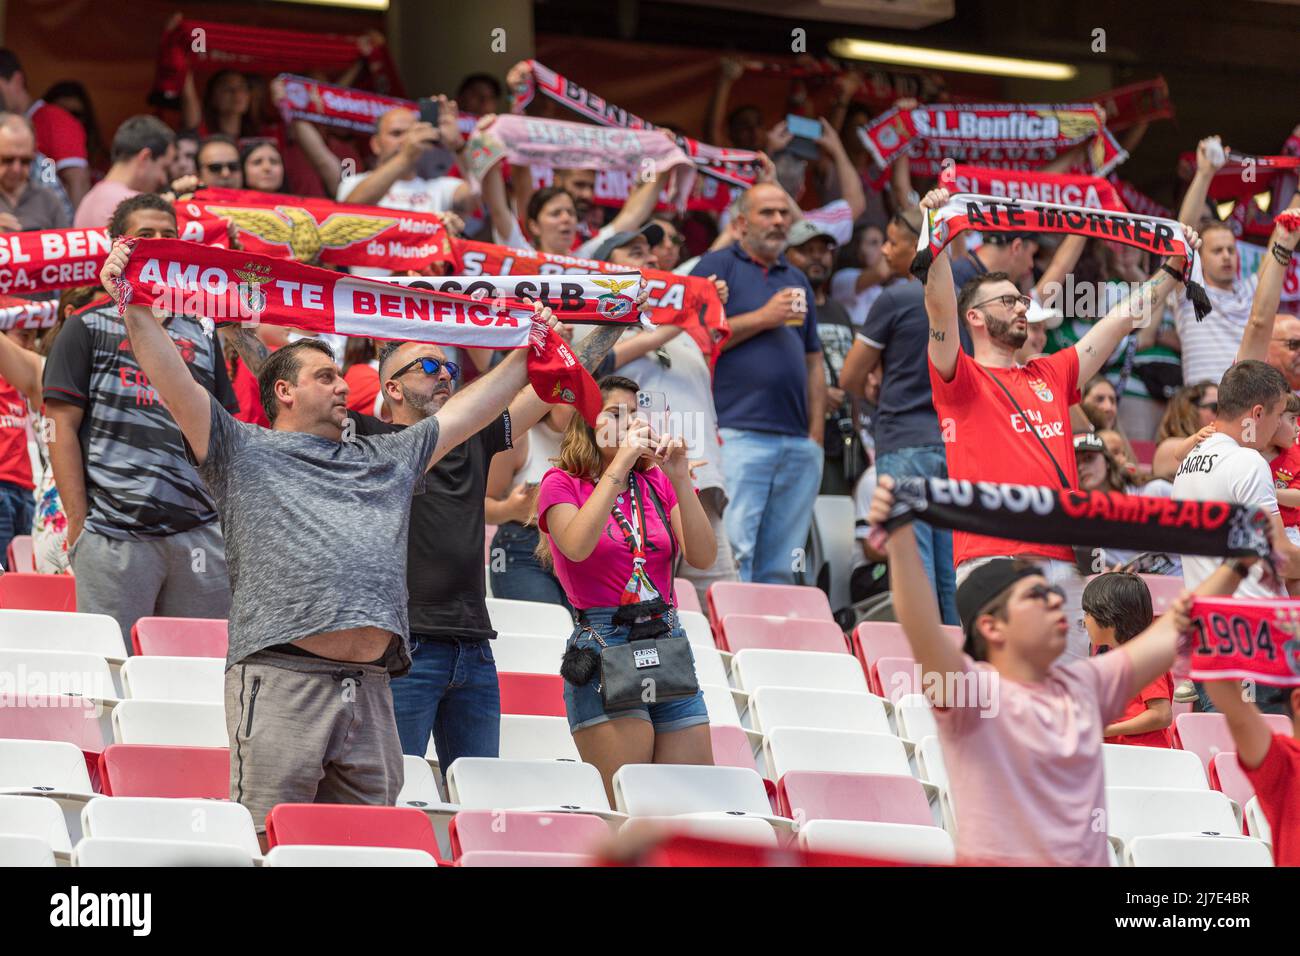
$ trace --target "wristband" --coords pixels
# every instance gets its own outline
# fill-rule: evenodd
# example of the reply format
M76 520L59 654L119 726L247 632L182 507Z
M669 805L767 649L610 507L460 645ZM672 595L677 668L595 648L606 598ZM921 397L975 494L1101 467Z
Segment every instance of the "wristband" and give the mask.
M1182 272L1175 269L1166 262L1160 266L1160 270L1165 272L1174 278L1177 282L1181 283L1185 282Z
M1289 265L1293 255L1293 250L1287 249L1281 246L1276 242L1272 242L1270 251L1273 257L1279 264L1284 266Z
M1234 559L1226 565L1239 577L1243 579L1249 576L1250 570L1250 566L1240 559Z

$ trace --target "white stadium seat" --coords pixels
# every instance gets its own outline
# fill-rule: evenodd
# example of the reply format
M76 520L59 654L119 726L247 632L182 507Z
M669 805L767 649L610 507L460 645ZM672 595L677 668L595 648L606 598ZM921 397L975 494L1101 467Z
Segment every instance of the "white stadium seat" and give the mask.
M899 736L907 740L918 742L928 736L937 736L938 729L933 710L928 700L921 694L904 695L896 702L894 711Z
M439 793L435 776L427 760L410 755L403 755L403 784L397 798L396 805L400 807L416 805L423 807L441 806L443 802Z
M754 771L742 768L693 765L652 764L625 764L614 774L613 783L616 808L632 817L645 816L660 817L687 814L745 814L775 821L782 819L773 815L762 778Z
M230 743L226 724L223 704L128 699L123 701L112 710L112 722L114 741L120 744L152 744L209 747L229 747Z
M703 815L653 816L638 816L630 819L619 828L622 835L634 837L654 835L681 834L720 841L755 844L765 846L776 847L779 842L775 831L769 822L761 817L720 814Z
M500 758L522 760L564 760L577 762L581 759L570 731L567 718L529 715L503 715L500 719Z
M176 839L89 837L78 842L72 853L72 866L77 867L250 867L254 865L253 858L247 851L236 846L218 843L205 843Z
M741 726L741 722L734 698L729 687L725 686L702 684L701 688L704 697L704 701L710 724L726 726Z
M700 684L708 684L725 686L728 682L728 676L720 652L716 647L693 645L691 649L695 660L695 667L697 679Z
M0 648L0 671L12 684L11 693L44 696L67 695L103 700L117 698L118 694L108 663L102 655L82 651L15 649Z
M1235 835L1241 832L1229 799L1219 791L1107 786L1106 791L1106 821L1108 834L1126 844L1135 837L1153 835L1210 833L1224 835Z
M501 633L533 635L568 638L573 630L573 622L569 611L561 605L539 602L489 598L486 603L492 628Z
M502 632L493 642L493 653L498 673L525 673L559 675L567 638Z
M82 829L85 836L130 839L150 839L233 846L253 857L261 856L253 819L249 811L241 804L225 801L167 798L99 797L88 802L82 811Z
M912 775L907 754L901 739L891 734L790 727L777 727L765 736L763 748L770 779L777 780L789 771L815 771Z
M1143 867L1272 867L1273 863L1271 851L1263 841L1247 837L1232 836L1172 835L1135 836L1126 846L1126 855L1130 866Z
M225 660L216 658L149 656L133 656L124 663L121 670L124 696L128 698L167 701L224 704L224 682Z
M127 650L118 623L108 615L74 612L0 609L0 648L15 649L72 651L91 653L113 661L121 661L127 657Z
M1189 789L1208 789L1208 782L1203 764L1197 755L1188 751L1119 744L1102 744L1105 780L1106 786Z
M677 609L678 623L686 633L689 641L695 647L701 647L716 648L716 643L707 617L701 612Z
M906 824L829 820L814 820L803 824L798 835L799 846L807 850L856 854L886 860L917 864L952 864L955 860L955 849L951 836L940 827Z
M796 727L892 734L883 699L870 694L765 685L756 690L749 699L749 712L753 729L764 734L778 727Z
M19 795L0 795L0 835L37 837L55 852L70 853L72 846L62 807L54 800L42 797Z
M90 795L94 794L84 756L76 746L67 742L26 740L0 739L0 791L52 791L62 793Z
M1271 846L1272 842L1271 827L1263 812L1257 796L1252 796L1244 808L1244 815L1247 833Z
M868 686L860 663L852 655L748 648L736 653L732 661L732 679L736 687L750 693L763 685L868 693Z
M35 836L0 832L0 868L55 867L56 863L53 849L47 841Z
M445 770L449 801L465 809L502 809L577 810L609 816L611 808L599 772L590 764L558 761L512 760L496 758L461 757Z
M280 845L271 849L264 858L263 867L436 867L437 863L429 853L418 849L378 847L310 845Z

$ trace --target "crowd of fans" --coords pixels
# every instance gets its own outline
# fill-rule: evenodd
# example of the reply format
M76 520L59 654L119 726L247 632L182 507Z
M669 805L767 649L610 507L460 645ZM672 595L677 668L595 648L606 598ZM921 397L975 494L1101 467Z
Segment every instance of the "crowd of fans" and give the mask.
M858 74L840 75L811 161L796 153L785 120L768 126L757 106L726 107L739 67L726 59L706 130L716 145L763 151L763 175L719 213L677 212L659 202L669 174L640 181L619 208L597 203L595 171L557 168L539 188L526 166L470 177L463 114L486 125L530 79L528 62L512 68L504 88L488 74L468 75L431 124L400 107L381 114L368 138L280 117L281 84L228 69L183 82L179 115L132 115L106 139L97 126L90 91L68 80L33 98L18 55L0 49L0 230L106 227L112 237L176 237L175 198L204 185L439 214L451 235L710 278L724 304L731 335L714 369L682 327L561 329L600 385L603 407L596 426L527 388L520 355L305 333L261 324L206 333L198 316L119 312L106 293L129 253L116 248L99 286L63 291L53 329L0 335L0 546L32 533L40 572L75 573L78 610L112 615L126 636L144 615L230 618L226 706L232 746L232 793L261 819L277 801L394 801L402 753L424 755L431 733L444 769L460 756L496 756L500 710L482 563L485 526L495 526L488 567L493 595L559 604L574 613L564 695L578 751L606 780L625 762L712 763L702 693L613 712L593 682L576 680L583 656L650 632L678 638L674 578L704 593L716 581L800 583L817 495L854 495L859 528L850 591L859 609L888 595L925 670L998 672L1006 696L1059 717L1074 706L1093 745L1066 742L1054 720L971 720L954 702L935 699L962 825L960 850L974 859L1104 863L1104 845L1078 824L1101 799L1100 741L1168 748L1175 700L1226 712L1257 785L1295 778L1300 746L1260 737L1255 715L1222 686L1178 687L1169 676L1189 599L1157 621L1139 572L1179 575L1199 594L1284 595L1300 581L1299 318L1278 313L1284 272L1300 233L1279 223L1257 273L1242 270L1235 236L1206 195L1224 153L1202 140L1178 216L1201 255L1212 312L1199 320L1172 267L1122 243L1030 233L970 233L937 256L925 282L909 272L926 215L948 197L914 191L905 157L882 181L859 144ZM898 478L947 477L1257 505L1273 514L1280 584L1245 562L1099 549L1090 553L913 524L880 540ZM636 412L639 395L662 395L689 432L658 435ZM1051 294L1066 278L1102 290L1085 309ZM1137 324L1123 307L1137 285L1156 302L1151 321ZM1295 696L1261 697L1261 709L1291 712ZM331 83L364 83L365 58ZM1032 823L1001 826L1013 799ZM963 626L964 656L938 625ZM336 691L341 678L362 688L344 703ZM365 734L335 732L359 714ZM642 615L619 613L631 592Z

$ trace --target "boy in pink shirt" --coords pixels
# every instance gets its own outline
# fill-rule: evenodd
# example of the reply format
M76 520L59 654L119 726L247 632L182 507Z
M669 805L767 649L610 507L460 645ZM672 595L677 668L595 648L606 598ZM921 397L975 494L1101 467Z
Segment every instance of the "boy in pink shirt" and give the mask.
M1099 657L1059 660L1070 632L1061 589L1048 585L1039 567L1025 560L995 559L973 571L958 588L957 604L966 637L964 653L945 635L910 524L892 531L887 544L895 611L922 670L922 687L935 710L957 828L956 843L959 863L1017 865L1108 865L1102 749L1103 728L1123 714L1127 702L1143 687L1173 666L1180 633L1187 629L1191 596L1185 593L1148 630L1110 653ZM1250 566L1244 559L1219 568L1195 593L1231 595ZM881 526L893 507L893 480L886 476L878 485L869 520Z

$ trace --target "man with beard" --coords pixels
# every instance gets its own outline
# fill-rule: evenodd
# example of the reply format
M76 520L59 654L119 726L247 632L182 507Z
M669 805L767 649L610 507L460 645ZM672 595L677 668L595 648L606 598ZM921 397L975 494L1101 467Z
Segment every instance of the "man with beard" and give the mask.
M954 295L951 262L946 248L935 257L925 287L925 306L929 319L930 383L945 445L949 476L955 479L1000 482L1071 489L1078 488L1069 407L1080 400L1079 383L1093 377L1137 322L1148 321L1153 302L1162 302L1182 277L1183 256L1170 257L1150 278L1100 320L1074 346L1019 366L1014 355L1027 342L1029 297L1022 294L1006 272L989 272L973 277ZM1064 590L1071 629L1066 654L1088 657L1088 637L1081 617L1082 582L1070 547L1027 543L957 531L953 537L957 587L977 568L998 557L1028 558L1041 567L1048 583ZM948 199L948 191L932 190L922 202L922 210L941 208ZM971 356L959 344L959 315L974 343ZM1184 226L1191 246L1200 246L1195 232Z
M713 388L722 445L723 472L731 499L723 519L742 581L793 584L797 555L805 545L821 477L825 394L813 288L805 275L789 263L783 255L793 217L787 195L776 183L756 184L742 196L738 208L739 242L702 256L690 274L724 279L731 291L726 308L732 333L716 366Z

